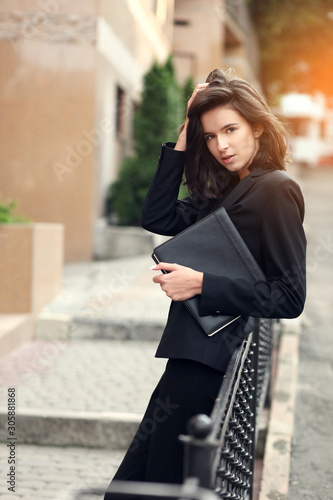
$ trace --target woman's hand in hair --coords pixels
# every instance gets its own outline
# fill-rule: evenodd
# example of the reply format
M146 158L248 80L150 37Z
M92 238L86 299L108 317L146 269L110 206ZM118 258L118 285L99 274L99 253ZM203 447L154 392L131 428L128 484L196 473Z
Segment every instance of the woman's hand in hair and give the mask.
M186 136L188 120L188 118L186 115L186 119L179 136L175 148L175 150L184 151L186 150ZM187 104L187 112L189 108L194 99L199 92L204 89L210 84L208 83L199 83L201 84L197 84Z
M155 270L167 271L167 274L164 273L154 276L153 281L158 284L168 297L175 301L181 301L186 300L196 295L200 295L202 291L203 273L181 265L162 262L150 269Z

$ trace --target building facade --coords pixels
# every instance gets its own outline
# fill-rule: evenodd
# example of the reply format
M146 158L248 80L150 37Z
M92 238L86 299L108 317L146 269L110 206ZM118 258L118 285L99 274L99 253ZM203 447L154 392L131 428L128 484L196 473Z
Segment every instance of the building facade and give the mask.
M243 1L201 0L78 0L2 0L0 7L0 103L2 114L0 125L2 144L0 156L0 199L11 198L18 202L20 211L36 222L62 222L65 226L65 261L90 260L93 254L93 231L95 222L103 215L106 192L111 182L116 179L123 159L132 149L132 133L131 126L134 108L140 98L143 76L154 61L163 62L173 53L177 77L180 83L190 75L197 81L203 81L213 67L234 66L238 74L256 83L258 79L256 47L251 29Z
M204 82L210 71L216 67L227 68L232 67L238 76L246 79L260 89L259 74L259 56L256 38L247 7L243 0L175 0L173 47L173 55L179 82L185 81L189 74L193 75L196 82Z

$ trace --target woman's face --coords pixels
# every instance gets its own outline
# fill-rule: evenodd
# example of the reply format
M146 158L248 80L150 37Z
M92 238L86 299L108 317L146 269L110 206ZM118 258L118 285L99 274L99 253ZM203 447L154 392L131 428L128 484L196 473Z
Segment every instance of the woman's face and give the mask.
M240 180L250 173L248 169L253 159L259 148L259 138L263 130L263 126L259 124L253 126L249 124L245 118L237 111L228 107L219 106L202 114L200 119L203 130L206 143L209 150L216 160L228 170L232 172L238 172Z

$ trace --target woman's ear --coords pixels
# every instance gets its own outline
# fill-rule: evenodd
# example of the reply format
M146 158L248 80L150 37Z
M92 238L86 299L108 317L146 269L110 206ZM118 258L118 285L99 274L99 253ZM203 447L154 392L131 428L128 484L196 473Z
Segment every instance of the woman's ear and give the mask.
M259 138L262 134L264 130L264 126L262 124L258 123L253 126L253 131L255 138Z

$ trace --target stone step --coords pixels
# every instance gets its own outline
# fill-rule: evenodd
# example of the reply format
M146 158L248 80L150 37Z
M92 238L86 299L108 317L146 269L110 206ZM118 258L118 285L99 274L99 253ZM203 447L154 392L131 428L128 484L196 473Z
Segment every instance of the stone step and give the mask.
M78 446L90 448L98 448L114 450L125 450L129 445L142 418L141 414L109 412L67 411L57 411L53 409L49 411L36 408L18 410L16 418L16 436L19 443L48 446ZM8 442L7 422L8 418L7 413L1 412L0 417L0 443Z
M99 447L111 449L122 449L127 447L143 415L150 397L164 370L166 360L154 358L157 343L151 342L92 340L74 340L62 341L38 339L24 344L0 361L0 440L4 442L8 439L7 410L8 388L15 388L16 409L16 434L20 443L46 445Z
M36 321L36 338L41 339L52 339L59 340L82 339L137 340L148 341L157 341L161 338L165 324L165 319L153 318L138 318L124 317L103 317L87 318L78 316L59 313L46 312L40 314Z
M141 414L115 412L71 411L57 411L53 409L49 411L31 408L18 411L16 418L17 438L20 444L29 444L47 446L75 446L115 450L126 450L130 444L142 418ZM8 418L7 413L0 412L0 443L8 442L7 422ZM267 419L263 418L260 423L257 444L258 450L263 450L267 431ZM257 451L257 455L261 458L261 453Z

